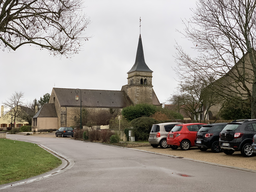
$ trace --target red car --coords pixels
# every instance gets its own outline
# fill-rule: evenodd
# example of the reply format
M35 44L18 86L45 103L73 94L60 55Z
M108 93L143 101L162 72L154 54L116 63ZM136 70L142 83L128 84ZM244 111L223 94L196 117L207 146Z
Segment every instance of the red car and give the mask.
M167 143L172 149L176 149L179 147L181 147L181 149L186 150L190 149L191 146L195 146L195 142L197 135L198 130L204 125L206 125L203 123L188 123L184 124L181 124L174 126L172 130L168 133L167 139Z

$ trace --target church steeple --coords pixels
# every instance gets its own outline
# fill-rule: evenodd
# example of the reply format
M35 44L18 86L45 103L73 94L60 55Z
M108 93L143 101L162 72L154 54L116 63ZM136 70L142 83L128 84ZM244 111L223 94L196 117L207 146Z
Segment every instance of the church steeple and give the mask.
M153 71L149 69L149 68L145 62L143 48L141 36L140 34L139 39L137 50L137 52L136 56L135 63L131 69L128 73L128 74L132 72L138 71L139 72L151 72Z

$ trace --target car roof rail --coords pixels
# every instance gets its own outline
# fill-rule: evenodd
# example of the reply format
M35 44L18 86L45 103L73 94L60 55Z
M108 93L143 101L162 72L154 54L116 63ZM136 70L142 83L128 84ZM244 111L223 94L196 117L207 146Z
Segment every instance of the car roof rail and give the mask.
M232 121L233 122L243 122L256 121L256 119L239 119Z

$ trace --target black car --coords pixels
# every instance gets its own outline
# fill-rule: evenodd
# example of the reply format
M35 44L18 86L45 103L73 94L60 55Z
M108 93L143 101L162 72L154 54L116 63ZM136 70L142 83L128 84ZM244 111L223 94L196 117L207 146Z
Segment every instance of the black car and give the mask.
M202 151L206 151L207 149L211 149L211 151L216 152L220 152L221 150L219 144L219 134L227 124L228 123L214 123L216 124L211 124L205 125L201 128L200 129L197 133L196 146Z
M231 155L236 151L241 151L241 154L246 157L249 157L253 155L253 152L251 144L252 144L254 134L256 134L256 119L244 119L242 120L236 120L232 122L227 124L220 134L219 144L225 154L230 155Z
M60 127L55 133L56 137L61 136L62 137L66 136L70 136L73 137L74 131L72 127Z

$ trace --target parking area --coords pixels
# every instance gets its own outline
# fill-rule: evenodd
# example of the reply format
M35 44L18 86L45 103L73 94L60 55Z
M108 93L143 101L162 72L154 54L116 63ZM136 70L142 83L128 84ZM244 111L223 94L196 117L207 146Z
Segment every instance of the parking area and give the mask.
M191 149L186 151L182 150L179 148L176 150L172 150L171 148L163 149L159 147L158 148L154 148L150 146L146 147L137 147L137 149L142 150L148 151L156 153L165 154L174 156L182 158L186 158L216 164L239 168L252 170L256 171L256 156L250 157L243 157L240 152L236 152L232 155L227 155L222 152L220 153L214 153L209 150L205 151L201 151L195 147L191 148Z

